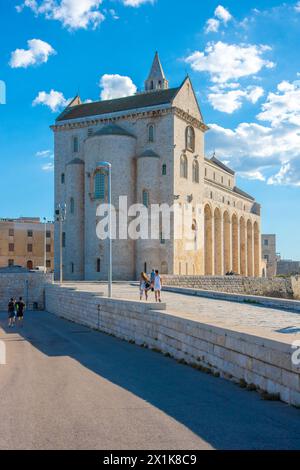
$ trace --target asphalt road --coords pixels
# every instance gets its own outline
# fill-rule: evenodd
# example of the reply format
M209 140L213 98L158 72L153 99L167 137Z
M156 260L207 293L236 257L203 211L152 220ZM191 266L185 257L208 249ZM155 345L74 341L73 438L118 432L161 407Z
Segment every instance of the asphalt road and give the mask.
M156 353L65 321L47 313L27 313L24 329L8 330L6 326L6 313L0 314L0 340L5 341L7 349L7 365L0 367L0 449L107 449L111 450L160 449L300 449L300 411L280 403L262 401L258 394L245 391L231 383L199 372Z

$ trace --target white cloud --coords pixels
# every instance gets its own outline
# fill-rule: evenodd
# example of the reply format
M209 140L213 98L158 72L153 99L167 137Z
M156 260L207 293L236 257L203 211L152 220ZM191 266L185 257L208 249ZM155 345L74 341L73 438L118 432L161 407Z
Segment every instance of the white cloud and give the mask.
M60 21L63 26L71 30L79 29L81 28L86 29L89 27L96 28L105 18L100 9L103 0L25 0L24 3L17 7L17 11L20 12L26 7L30 8L36 15L42 15L47 19Z
M117 74L111 75L105 73L100 80L100 87L102 88L101 95L101 100L106 100L119 98L136 94L137 88L133 82L130 77L125 76L121 76Z
M58 110L67 106L70 100L65 99L63 93L56 91L52 89L49 93L48 93L44 91L40 91L37 96L34 100L32 104L33 106L42 105L46 106L50 108L52 112L57 112Z
M11 55L10 63L9 63L12 68L26 68L30 66L44 63L48 62L49 56L56 54L56 52L51 45L46 42L39 39L32 39L27 42L28 46L28 49L16 49Z
M222 21L226 24L232 19L232 16L228 10L226 9L221 5L220 5L216 8L215 13L215 15L218 19Z
M242 107L243 102L246 100L251 102L254 104L263 96L264 92L263 87L258 87L250 86L245 89L224 90L224 88L212 87L213 93L208 93L208 99L213 108L221 112L231 114Z
M221 24L222 22L225 26L233 18L229 11L226 9L221 5L219 5L215 10L214 14L216 18L211 18L207 20L206 25L205 32L208 33L214 32L218 32Z
M300 81L296 81L292 83L283 80L277 87L277 92L273 93L269 93L266 103L262 107L262 112L257 116L259 120L271 122L272 126L276 126L284 122L287 122L300 127Z
M149 3L153 4L156 1L154 0L123 0L123 4L126 6L134 7L138 7L144 4Z
M207 45L204 52L196 51L185 59L186 63L190 64L193 70L200 72L209 72L211 79L214 83L224 83L231 80L236 80L248 76L257 74L264 67L270 68L274 67L274 63L262 57L264 53L270 50L269 46L259 45L247 45L243 44L239 45L229 44L219 41L216 43L212 42Z
M220 25L220 21L214 18L211 18L207 20L206 25L205 32L208 33L214 32L218 32Z
M53 159L54 157L53 152L50 150L42 150L44 151L39 151L36 153L36 157L41 158L49 158Z
M300 2L299 0L295 6L296 13L297 12L299 12L300 14Z
M267 180L268 185L287 185L300 187L300 160L295 161L285 162L284 161L277 174L273 175L274 176L269 177L268 182Z
M54 169L54 163L50 162L48 163L47 163L42 166L42 170L48 172L52 172Z
M264 181L262 182L266 181L266 179L264 175L259 171L255 171L246 171L245 172L241 171L239 172L239 176L243 178L245 178L249 180Z

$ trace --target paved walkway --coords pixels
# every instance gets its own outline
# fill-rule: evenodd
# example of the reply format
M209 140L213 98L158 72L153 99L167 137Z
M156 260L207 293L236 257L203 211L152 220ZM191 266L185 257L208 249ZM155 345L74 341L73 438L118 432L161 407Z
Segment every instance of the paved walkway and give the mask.
M300 339L300 313L292 313L282 310L267 308L256 305L244 304L179 294L168 292L163 292L163 300L167 305L167 313L185 317L216 326L259 336L289 344ZM133 299L138 300L139 296L138 286L125 283L122 283L113 285L113 294L115 298ZM106 285L93 283L75 283L77 284L68 283L69 286L81 290L91 292L102 292L107 296L107 290ZM150 301L154 301L154 294L150 294Z
M19 330L9 330L6 326L6 313L0 313L0 340L4 340L7 347L7 366L0 366L0 449L211 449L300 449L300 411L281 403L262 401L258 394L245 391L230 382L209 376L155 353L63 320L44 312L27 312L25 327Z

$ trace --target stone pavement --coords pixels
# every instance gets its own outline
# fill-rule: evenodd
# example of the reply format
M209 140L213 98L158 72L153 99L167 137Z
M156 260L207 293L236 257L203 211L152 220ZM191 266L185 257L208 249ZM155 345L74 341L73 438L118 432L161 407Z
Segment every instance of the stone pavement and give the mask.
M261 400L258 394L245 391L232 383L200 372L154 352L66 321L45 312L26 312L24 329L7 330L7 315L4 311L0 316L0 340L4 340L7 347L7 366L0 366L0 449L104 449L109 450L160 449L164 450L223 449L300 449L300 411L278 402L268 402ZM126 292L136 295L137 291L125 288Z
M262 307L257 305L243 304L219 300L195 297L178 293L163 292L163 300L167 305L167 313L197 321L211 325L278 341L288 344L292 344L295 340L300 340L300 314L274 309ZM139 296L138 286L128 283L115 283L113 287L113 297L133 300L138 300ZM102 292L107 296L107 288L106 284L89 283L66 283L66 286L75 288L81 291L92 292ZM154 294L150 294L150 301L154 301Z

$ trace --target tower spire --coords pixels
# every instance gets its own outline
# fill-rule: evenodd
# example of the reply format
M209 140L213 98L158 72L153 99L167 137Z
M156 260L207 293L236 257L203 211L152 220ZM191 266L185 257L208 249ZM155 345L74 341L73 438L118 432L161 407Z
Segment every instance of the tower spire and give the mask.
M160 60L158 52L156 52L148 79L145 82L145 91L156 91L166 89L170 88L169 87L168 81L165 76Z

